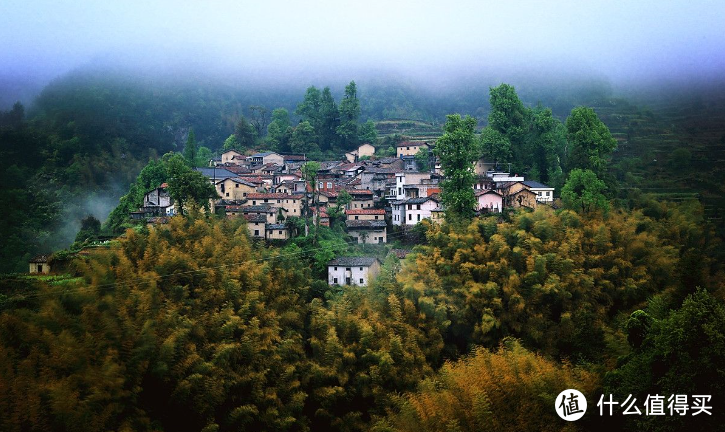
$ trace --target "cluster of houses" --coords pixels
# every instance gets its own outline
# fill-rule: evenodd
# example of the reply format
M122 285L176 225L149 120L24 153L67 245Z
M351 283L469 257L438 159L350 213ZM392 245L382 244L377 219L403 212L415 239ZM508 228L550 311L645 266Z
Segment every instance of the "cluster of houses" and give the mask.
M375 147L365 143L338 161L321 161L314 190L303 178L301 168L308 161L305 155L268 152L245 155L231 149L212 161L209 168L195 168L214 185L220 198L214 202L215 210L231 217L245 217L250 237L272 241L284 241L294 236L293 225L286 222L292 218L311 216L312 222L330 226L330 209L336 209L345 215L345 228L349 235L360 243L371 244L387 243L389 229L408 229L425 219L441 222L445 211L439 198L443 177L439 163L432 157L427 171L419 170L416 154L431 147L431 143L406 141L397 144L396 157L374 158ZM554 188L498 169L495 164L480 160L474 166L476 177L474 188L478 213L497 213L506 208L529 207L554 203ZM366 285L379 262L371 257L341 258L331 262L329 268L329 284L344 284ZM131 218L164 218L174 214L175 208L164 183L144 196L144 206L131 214ZM349 197L349 203L338 203L338 198L344 191Z

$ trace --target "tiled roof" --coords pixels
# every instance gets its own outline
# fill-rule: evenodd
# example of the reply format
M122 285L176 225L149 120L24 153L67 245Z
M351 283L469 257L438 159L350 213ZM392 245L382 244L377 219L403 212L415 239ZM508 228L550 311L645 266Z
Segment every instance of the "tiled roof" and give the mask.
M257 223L266 223L266 216L261 214L245 214L244 216L247 221Z
M266 213L272 211L277 211L276 208L268 204L264 204L260 205L254 205L244 206L240 209L245 213Z
M523 181L522 183L527 186L531 188L545 188L554 189L551 187L536 181Z
M266 226L266 230L281 230L286 229L286 225L284 224L269 224L267 225Z
M351 195L373 195L373 192L369 190L361 189L347 189L347 192Z
M385 214L385 210L383 209L349 209L344 212L349 215L383 215Z
M387 225L385 221L381 220L347 220L346 223L347 228L382 228L384 229Z
M282 193L247 193L247 199L300 199L300 197Z
M480 190L475 193L475 196L480 196L491 193L501 196L502 195L494 190L488 189L490 190Z
M217 181L216 185L224 181L229 180L233 182L251 187L257 187L258 183L248 180L250 179L234 177L232 178L227 178Z
M439 201L436 197L430 196L428 197L423 197L413 198L409 199L404 202L406 204L421 204L427 202L428 200L432 200L437 202Z
M222 168L195 168L195 170L199 172L206 177L210 179L216 178L217 179L222 179L232 177L237 177L237 174Z
M328 263L328 266L340 266L344 267L351 266L370 266L378 260L374 257L339 257L334 259Z
M47 255L37 255L28 262L33 263L47 263L49 259L49 256Z

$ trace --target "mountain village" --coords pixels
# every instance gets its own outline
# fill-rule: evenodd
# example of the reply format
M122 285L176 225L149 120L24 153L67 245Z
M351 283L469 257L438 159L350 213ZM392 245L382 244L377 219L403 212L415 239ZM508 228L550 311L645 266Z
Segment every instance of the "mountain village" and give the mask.
M419 170L417 152L430 150L433 144L429 142L403 141L396 145L396 157L375 158L375 147L363 143L356 150L346 153L344 160L319 162L320 168L312 185L303 177L302 168L308 161L305 155L265 152L246 155L232 149L211 160L208 167L196 169L214 185L219 198L212 202L215 212L230 217L245 217L250 237L270 242L283 242L296 235L294 224L286 223L291 218L307 218L313 224L330 226L330 210L334 208L338 214L344 214L346 232L355 242L363 244L384 244L391 233L408 230L425 219L435 222L443 221L445 210L439 197L443 175L439 162L430 151L429 170ZM535 208L540 205L554 205L554 188L500 169L497 165L480 159L474 165L475 179L474 187L477 214L499 213L508 208ZM380 263L375 257L339 257L328 263L328 281L330 285L365 285L378 271ZM165 183L145 195L143 206L129 216L135 220L145 220L150 224L164 223L177 212Z

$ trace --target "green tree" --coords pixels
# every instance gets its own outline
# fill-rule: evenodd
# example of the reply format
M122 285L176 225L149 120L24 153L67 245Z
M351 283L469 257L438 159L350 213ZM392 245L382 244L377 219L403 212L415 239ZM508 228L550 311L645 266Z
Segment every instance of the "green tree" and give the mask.
M480 138L482 155L487 161L501 163L510 163L513 159L510 140L500 132L490 126L483 129Z
M474 133L477 120L467 115L463 120L459 114L447 115L447 121L444 127L444 135L437 141L434 152L440 159L445 180L443 180L441 197L446 208L446 216L468 218L472 217L476 204L473 188L474 177L473 164L478 159L479 151Z
M604 193L606 189L605 183L597 177L593 171L589 170L574 169L570 173L561 193L562 200L567 207L582 212L590 212L595 210L608 211L609 207L609 203Z
M316 132L320 130L322 122L321 111L321 92L315 86L310 86L306 91L303 101L296 107L295 114L299 115L302 121L307 121L313 128Z
M561 187L561 184L554 184L559 180L562 162L565 158L566 144L566 129L558 119L554 118L551 109L539 106L531 110L531 118L529 132L527 138L527 153L530 158L527 164L529 168L529 176L536 180L551 184L555 187Z
M317 185L317 181L318 171L320 170L320 166L319 162L311 161L304 164L301 168L302 177L309 187L312 193L313 202L319 207L319 197L315 197L315 192L318 190ZM309 214L310 210L308 194L306 192L305 197L306 204L305 207L305 236L309 235ZM318 216L317 221L319 226L319 218ZM317 236L317 229L316 234Z
M428 172L430 169L430 151L425 145L416 153L415 158L416 164L419 172Z
M340 124L340 112L330 91L329 87L325 87L322 92L320 103L320 123L318 132L320 149L327 150L335 149L339 142L339 138L337 134L337 129Z
M225 152L231 150L241 151L242 150L242 146L240 142L235 134L232 134L224 141L223 146L223 151Z
M271 121L267 127L267 141L270 145L271 148L281 151L287 147L290 135L286 134L291 127L289 112L284 108L278 108L272 111Z
M212 151L208 147L202 146L198 149L195 161L195 166L200 167L205 167L209 166L210 161L213 157Z
M82 242L88 239L92 240L97 238L100 233L101 229L101 222L96 218L92 215L89 215L81 221L81 226L79 231L75 239L76 242Z
M516 165L520 165L522 161L531 158L527 153L525 143L525 136L528 129L528 123L530 114L519 98L513 86L506 84L502 84L497 87L490 88L490 101L491 111L488 118L489 127L498 132L510 142L511 154ZM496 139L495 143L499 141L499 137L491 137ZM502 150L501 156L505 156L505 151ZM501 145L500 148L505 148L505 145Z
M252 149L256 146L257 140L257 133L255 129L247 120L244 116L241 116L237 123L235 127L235 134L237 139L239 143L240 149Z
M193 128L189 130L186 144L184 150L184 157L188 166L194 167L196 163L196 157L198 149Z
M305 120L297 125L290 138L290 147L293 153L302 153L306 154L319 152L319 147L316 141L317 137L314 129L310 123Z
M340 117L340 124L337 129L337 133L341 140L344 149L350 149L358 145L359 133L359 126L358 122L360 114L360 103L357 97L357 88L355 82L351 81L345 88L345 93L339 107Z
M594 110L588 107L578 107L573 109L566 121L567 138L569 149L568 168L571 170L576 168L593 170L600 178L606 174L608 159L617 145L608 128L598 117Z
M368 120L360 126L359 135L358 139L360 143L368 143L375 146L377 143L377 132L375 124L372 120Z
M210 183L208 179L199 172L188 168L183 162L178 154L169 155L165 155L164 162L167 167L168 179L168 186L169 194L177 206L179 214L184 214L184 209L185 205L191 202L196 206L209 210L210 205L209 200L213 198L218 198L215 187Z

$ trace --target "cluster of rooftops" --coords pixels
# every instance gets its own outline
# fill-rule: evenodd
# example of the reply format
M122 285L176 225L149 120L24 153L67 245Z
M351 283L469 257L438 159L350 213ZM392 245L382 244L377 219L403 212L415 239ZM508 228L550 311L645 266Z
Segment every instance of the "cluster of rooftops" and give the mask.
M425 219L440 221L445 217L440 197L443 176L439 162L432 158L427 171L420 171L415 154L431 144L424 142L404 142L397 145L398 153L396 157L375 158L373 145L365 144L346 154L343 160L321 161L314 188L303 179L301 168L308 160L305 155L264 152L246 155L231 149L210 162L210 167L195 168L214 185L220 198L214 201L215 210L228 216L246 218L250 237L272 241L284 241L295 235L293 224L286 223L290 217L309 217L312 223L330 226L329 209L334 208L344 212L347 233L359 243L387 243L388 233L395 226L406 229ZM554 202L554 188L501 170L494 164L479 160L474 167L476 178L474 189L477 201L476 211L480 213L497 213L508 207L534 207ZM130 214L132 218L161 222L175 213L174 204L168 193L166 185L162 185L146 194L143 206ZM358 273L375 267L374 258L358 257L347 261L342 257L330 262L330 276L330 284L366 284L368 279ZM350 195L350 201L344 205L337 200L343 191ZM364 258L369 265L354 265Z

